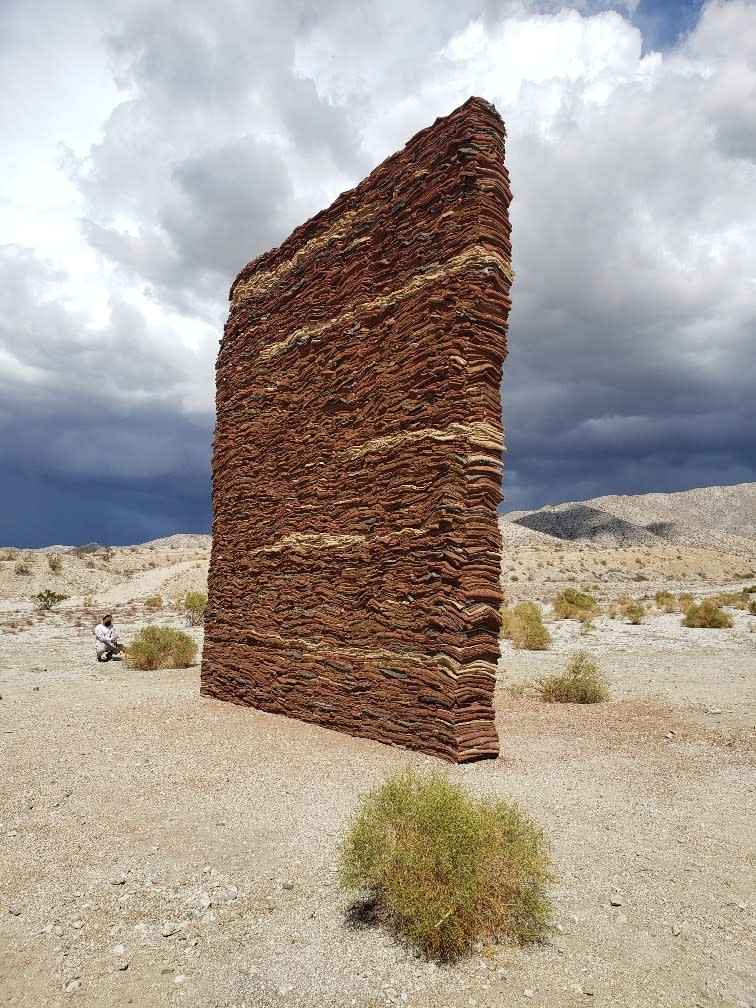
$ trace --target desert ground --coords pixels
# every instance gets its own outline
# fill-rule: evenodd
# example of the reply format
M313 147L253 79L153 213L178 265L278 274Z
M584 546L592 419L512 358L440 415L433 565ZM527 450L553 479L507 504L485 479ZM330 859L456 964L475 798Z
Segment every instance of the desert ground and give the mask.
M544 518L518 514L501 521L505 544L502 575L508 598L540 601L555 644L546 653L517 650L503 640L496 699L501 758L460 767L280 717L199 697L199 668L136 673L115 661L100 666L94 659L92 628L103 608L110 609L126 641L146 623L183 624L177 598L206 581L210 537L179 536L137 547L61 552L61 570L53 574L45 551L0 551L0 1004L39 1008L58 1005L217 1008L407 1005L416 1008L601 1005L628 1008L747 1008L756 1004L753 931L753 797L756 616L731 607L732 629L686 629L678 613L664 613L650 601L659 588L706 597L756 582L756 540L746 522L721 530L678 523L665 539L614 525L589 536L564 531L551 510ZM352 921L335 873L338 842L361 793L410 761L419 767L439 766L476 794L514 798L544 827L552 846L556 872L553 927L545 944L524 949L501 945L450 965L423 961L386 930ZM610 677L611 700L592 706L542 703L531 684L563 664L575 648L589 649ZM550 619L549 601L564 585L591 589L603 607L621 595L645 600L649 612L638 626L600 614L590 626ZM36 611L29 596L49 586L71 597L50 612ZM158 593L164 601L159 611L144 602Z

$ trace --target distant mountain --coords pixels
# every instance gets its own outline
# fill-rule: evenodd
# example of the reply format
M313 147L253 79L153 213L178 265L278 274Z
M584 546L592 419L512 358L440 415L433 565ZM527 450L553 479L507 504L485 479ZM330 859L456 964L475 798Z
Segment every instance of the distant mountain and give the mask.
M691 546L743 548L750 553L756 548L756 483L743 483L730 486L716 486L675 493L654 493L622 496L612 495L579 502L569 502L532 511L511 511L500 516L500 525L505 543L562 541L589 542L605 546L673 544Z

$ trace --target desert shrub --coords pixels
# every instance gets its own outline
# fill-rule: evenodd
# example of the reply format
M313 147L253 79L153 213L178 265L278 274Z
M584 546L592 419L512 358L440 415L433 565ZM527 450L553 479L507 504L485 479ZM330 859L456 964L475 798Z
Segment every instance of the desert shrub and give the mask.
M149 608L154 609L161 609L163 606L163 601L162 596L158 595L154 595L149 597L145 599L144 605Z
M750 615L756 615L756 600L751 600L748 607L748 611Z
M502 636L511 640L515 649L540 650L547 650L552 642L551 635L543 624L540 608L534 602L524 601L518 603L512 608L502 607Z
M732 592L722 592L714 598L715 605L721 606L727 606L741 609L745 609L748 603L748 595L743 592L736 593Z
M646 611L644 606L639 602L630 602L624 609L624 617L632 624L637 625L641 623Z
M49 610L68 598L70 596L48 589L46 589L31 597L37 608L44 610Z
M17 555L17 550L13 549L10 549L3 551L0 557L3 561L11 561L16 559Z
M31 575L32 571L31 563L27 560L20 560L15 564L14 573L21 576L27 576Z
M199 591L189 591L185 596L182 603L183 607L188 623L193 626L203 624L207 600L207 594Z
M565 672L555 674L540 681L539 690L542 700L549 702L578 703L594 703L608 700L608 686L606 678L588 652L579 650L570 655Z
M746 594L752 594L756 593L756 584L753 584L747 587L744 587L743 592Z
M97 601L90 595L86 595L83 599L82 605L87 608L93 608L97 605Z
M676 611L677 607L677 603L674 596L671 592L664 590L655 592L654 599L656 606L668 613Z
M440 772L421 773L409 767L364 795L339 851L339 878L345 889L366 891L371 895L378 918L394 926L422 955L445 960L468 952L478 943L505 938L518 944L542 939L550 919L550 904L544 887L553 880L548 845L541 830L514 802L475 798Z
M63 559L61 555L52 553L47 555L48 565L51 572L58 575L61 572L63 564Z
M172 668L187 668L193 663L197 652L197 644L186 632L172 628L150 625L139 631L127 649L125 660L128 666L141 670L152 670Z
M698 605L693 605L687 610L682 622L682 626L697 628L729 628L733 626L733 621L731 616L720 609L715 600L708 599L703 601Z
M520 681L516 681L504 687L505 691L514 698L522 698L526 693L530 684L527 680L521 680Z
M589 594L573 588L566 588L554 598L553 609L555 617L559 619L573 619L583 621L589 620L596 613L597 605L595 597Z
M687 613L695 603L694 596L689 593L683 593L679 595L678 600L679 610L686 615Z

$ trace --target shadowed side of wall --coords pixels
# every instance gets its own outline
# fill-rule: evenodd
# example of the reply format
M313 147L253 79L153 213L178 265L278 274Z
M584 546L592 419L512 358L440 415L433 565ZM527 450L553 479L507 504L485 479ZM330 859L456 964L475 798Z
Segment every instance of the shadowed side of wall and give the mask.
M511 197L504 161L505 128L493 106L476 97L424 131L285 241L244 268L232 287L230 312L217 363L217 422L213 456L213 537L201 693L459 761L497 755L493 703L499 627L501 543L496 510L500 501L503 437L500 414L500 385L512 275L508 212Z

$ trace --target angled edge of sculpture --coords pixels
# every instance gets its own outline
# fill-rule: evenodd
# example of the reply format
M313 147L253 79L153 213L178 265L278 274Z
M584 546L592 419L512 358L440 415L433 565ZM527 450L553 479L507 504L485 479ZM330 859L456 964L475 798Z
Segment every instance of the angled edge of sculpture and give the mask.
M500 392L512 274L504 125L492 104L473 98L414 137L358 185L244 268L232 286L230 311L217 361L217 421L213 452L213 539L201 682L202 694L460 762L498 755L493 699L499 650L501 538L498 525L503 445Z

